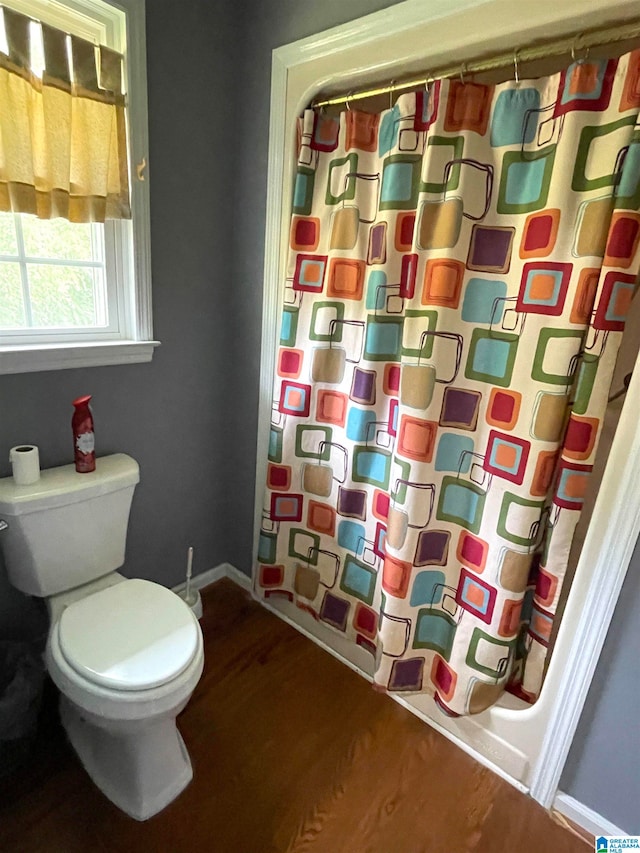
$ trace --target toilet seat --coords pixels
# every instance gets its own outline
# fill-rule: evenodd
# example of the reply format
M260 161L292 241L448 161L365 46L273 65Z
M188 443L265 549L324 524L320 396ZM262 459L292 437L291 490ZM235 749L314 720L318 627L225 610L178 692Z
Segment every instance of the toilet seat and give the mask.
M198 649L199 627L191 610L178 596L158 584L140 579L130 579L91 594L67 606L60 616L57 628L58 645L63 658L74 671L91 683L115 690L134 691L150 689L166 683L180 675L191 663Z

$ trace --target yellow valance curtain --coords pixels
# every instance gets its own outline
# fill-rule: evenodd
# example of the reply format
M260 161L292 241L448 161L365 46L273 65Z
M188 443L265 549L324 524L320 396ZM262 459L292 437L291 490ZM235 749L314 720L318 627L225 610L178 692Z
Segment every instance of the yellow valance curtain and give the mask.
M124 93L122 87L122 55L41 23L44 69L41 78L32 66L32 19L2 7L8 52L0 54L0 210L34 214L43 219L61 217L73 222L102 222L106 219L130 218Z

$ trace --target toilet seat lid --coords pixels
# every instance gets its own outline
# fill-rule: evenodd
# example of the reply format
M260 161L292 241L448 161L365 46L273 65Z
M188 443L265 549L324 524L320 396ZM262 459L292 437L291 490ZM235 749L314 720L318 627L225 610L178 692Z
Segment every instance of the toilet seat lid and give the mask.
M97 684L120 690L139 690L153 688L178 676L194 658L198 644L199 626L189 607L174 593L158 584L140 579L130 579L103 589L71 604L62 612L58 625L58 640L60 649L68 664L83 677Z

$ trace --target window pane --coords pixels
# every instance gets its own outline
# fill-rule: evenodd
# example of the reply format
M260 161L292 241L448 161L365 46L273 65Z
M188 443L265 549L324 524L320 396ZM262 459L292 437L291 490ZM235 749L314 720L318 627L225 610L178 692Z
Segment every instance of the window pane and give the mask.
M7 329L23 327L26 322L24 310L20 269L18 263L0 262L0 327Z
M63 219L43 220L31 215L22 215L22 223L25 251L27 257L86 260L94 260L92 249L92 224L85 224L71 223ZM98 252L97 258L102 257L102 252Z
M94 270L90 268L41 264L27 264L30 289L33 323L34 327L72 327L96 325L94 286Z
M17 246L14 222L14 213L1 212L0 215L0 254L4 254L17 255Z

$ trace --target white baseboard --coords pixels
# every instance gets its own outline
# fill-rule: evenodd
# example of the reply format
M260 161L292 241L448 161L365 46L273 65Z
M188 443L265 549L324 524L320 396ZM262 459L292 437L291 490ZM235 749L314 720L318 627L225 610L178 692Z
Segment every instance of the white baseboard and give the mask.
M251 589L251 578L239 570L230 563L224 562L215 567L193 576L191 582L192 587L196 589L201 590L210 585L225 577L229 578L242 588L249 590ZM181 593L185 588L187 582L183 582L172 588L172 592Z
M215 567L199 574L193 576L191 580L191 586L196 589L200 590L209 585L227 576L226 568L228 564L223 563ZM186 581L184 581L173 587L172 591L178 594L184 591L186 585Z
M251 591L252 589L252 579L248 576L229 563L225 563L224 565L226 569L226 576L244 589Z
M558 792L554 799L552 811L556 811L596 837L601 836L624 836L629 835L601 815L578 801L566 793Z

